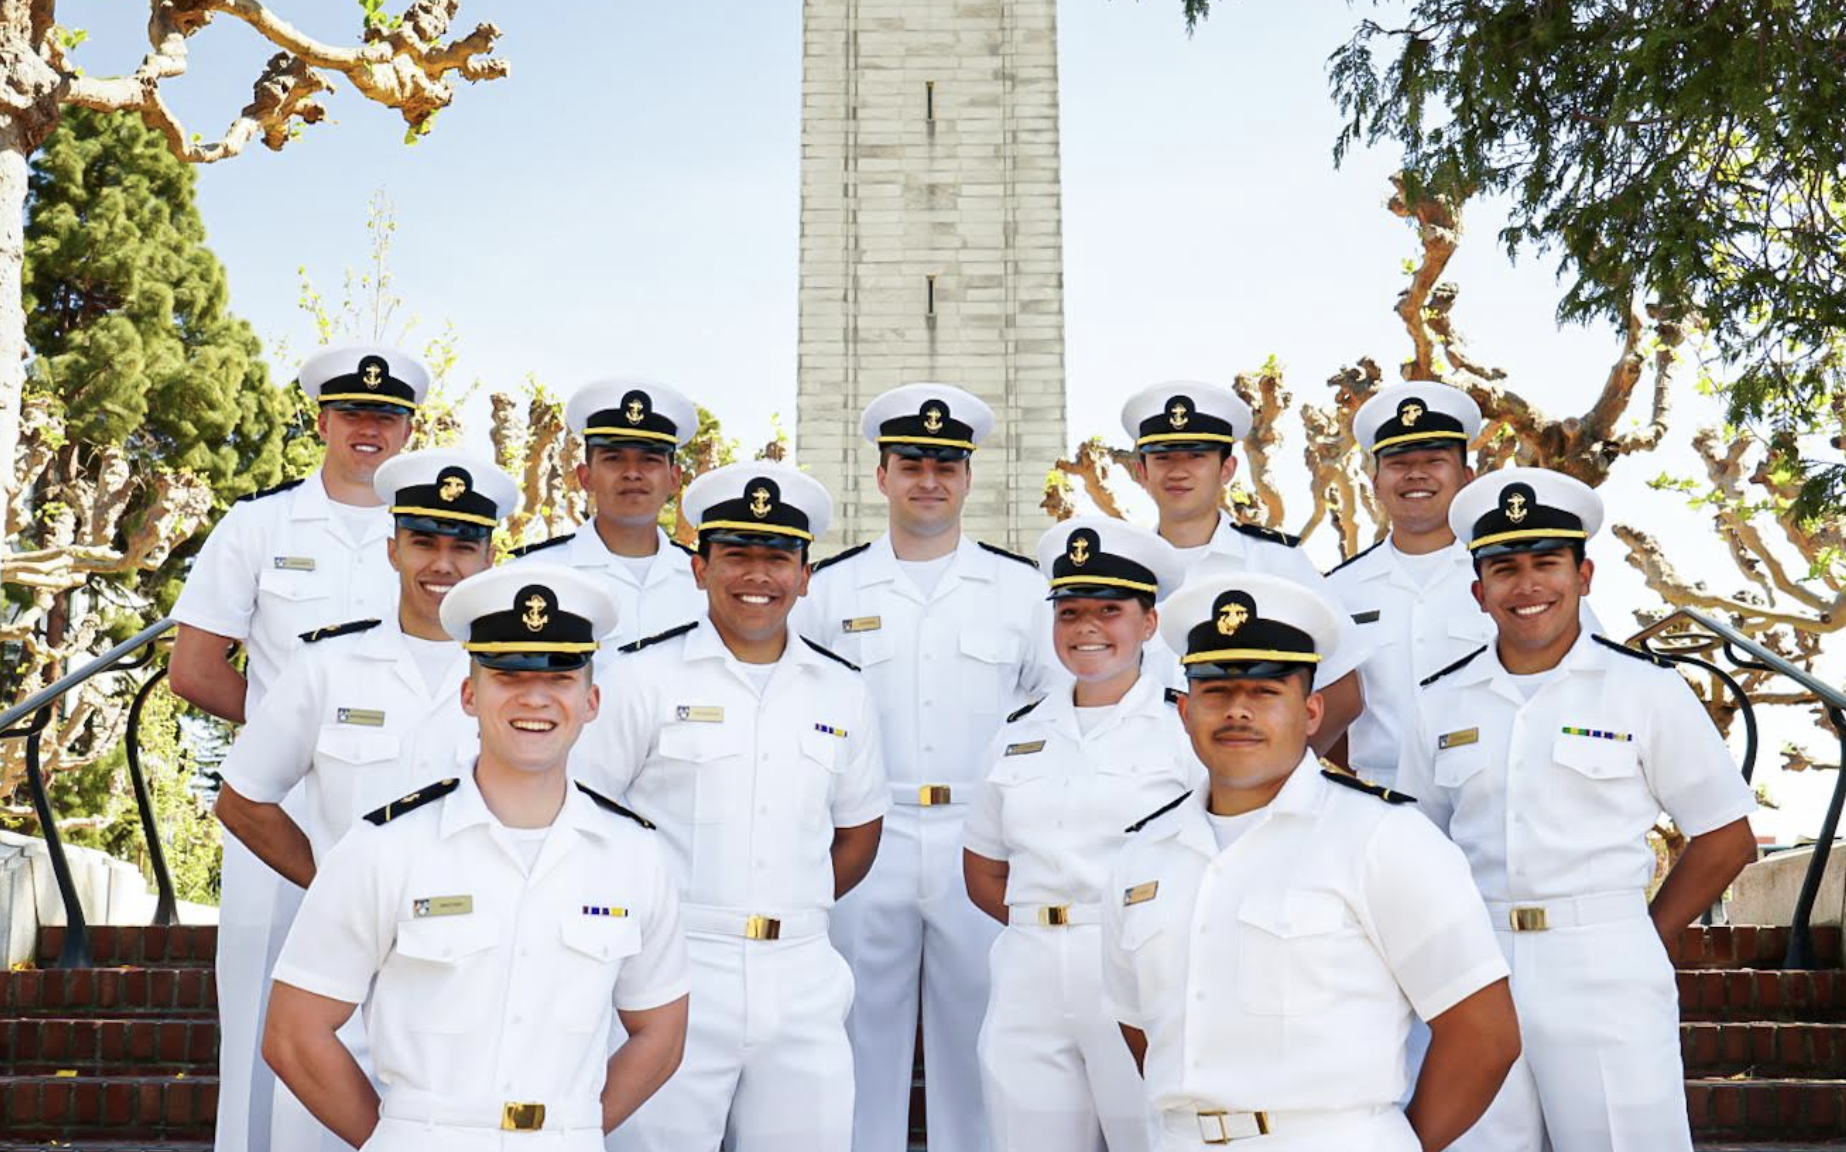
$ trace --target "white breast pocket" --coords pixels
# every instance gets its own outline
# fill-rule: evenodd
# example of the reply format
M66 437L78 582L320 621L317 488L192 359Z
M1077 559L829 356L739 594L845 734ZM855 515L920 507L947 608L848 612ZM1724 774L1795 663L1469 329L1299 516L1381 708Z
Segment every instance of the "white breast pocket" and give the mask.
M1615 781L1634 777L1639 769L1636 746L1632 740L1619 741L1587 736L1560 734L1554 739L1553 756L1556 762L1580 776L1593 781Z
M458 1034L473 1031L485 1012L497 1009L499 993L491 953L497 942L493 923L471 913L452 916L433 916L399 922L394 952L400 977L392 981L393 991L404 1008L401 1021L412 1032Z
M1012 705L1021 653L1021 639L1003 628L965 627L957 639L960 658L957 670L965 714L975 717L974 726L979 728L992 723L991 718Z
M831 827L831 803L836 779L845 766L847 758L846 739L811 727L800 733L798 743L801 754L793 767L797 778L799 812L811 823Z
M1238 987L1244 1008L1255 1015L1295 1015L1323 1010L1332 1003L1344 937L1358 928L1350 918L1344 901L1334 893L1309 890L1288 890L1278 896L1251 897L1238 909Z
M1432 779L1437 786L1448 789L1459 788L1480 772L1486 763L1486 749L1478 744L1450 750L1439 750L1435 755L1432 770Z
M636 781L635 792L658 810L660 817L681 824L709 824L724 821L745 790L727 785L732 766L724 762L747 752L740 745L741 737L729 734L723 724L687 722L669 724L659 732L655 759L643 769L642 777Z
M321 818L328 833L337 838L365 813L402 795L408 790L392 777L401 755L401 740L396 734L338 725L322 727L317 736L313 758Z
M632 917L607 917L580 915L564 919L560 929L562 947L557 993L553 998L555 1022L562 1032L587 1033L606 1027L606 1013L623 960L640 952L640 926Z

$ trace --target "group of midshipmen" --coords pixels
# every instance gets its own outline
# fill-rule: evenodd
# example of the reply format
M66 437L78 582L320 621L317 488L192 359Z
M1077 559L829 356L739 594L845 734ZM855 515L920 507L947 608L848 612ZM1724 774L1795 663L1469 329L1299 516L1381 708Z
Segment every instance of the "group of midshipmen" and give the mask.
M1221 509L1253 413L1231 389L1191 380L1146 387L1122 408L1137 477L1159 512L1153 530L1094 515L1052 525L1028 559L964 536L960 519L993 412L959 387L913 382L879 395L862 412L889 531L815 564L832 512L825 486L786 463L736 462L698 476L678 498L692 549L659 529L698 412L669 385L623 378L583 386L565 409L594 519L495 565L495 532L523 503L519 483L490 460L450 449L402 452L430 375L406 352L365 346L315 355L297 382L318 405L325 460L308 478L244 498L212 530L180 599L172 685L196 706L239 725L216 806L227 832L217 974L222 1028L218 1149L229 1152L371 1149L902 1152L920 1035L933 1152L1172 1152L1198 1150L1689 1150L1674 975L1663 943L1710 908L1754 853L1753 796L1696 696L1670 666L1597 634L1586 546L1602 521L1598 495L1562 473L1515 466L1475 477L1468 454L1482 415L1465 393L1430 382L1380 388L1353 420L1388 536L1323 578L1288 537L1235 521ZM1689 843L1658 889L1647 834L1664 811Z

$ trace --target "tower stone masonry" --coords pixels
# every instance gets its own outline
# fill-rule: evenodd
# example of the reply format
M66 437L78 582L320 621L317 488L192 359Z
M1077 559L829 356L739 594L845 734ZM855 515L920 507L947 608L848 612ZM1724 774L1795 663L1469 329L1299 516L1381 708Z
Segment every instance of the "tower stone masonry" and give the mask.
M970 535L1020 551L1030 548L1049 521L1039 506L1047 471L1066 448L1055 0L804 0L798 379L796 458L834 494L836 526L822 553L874 538L885 525L885 504L875 485L876 450L859 436L859 416L868 400L899 383L931 379L978 393L996 411L996 429L974 457L974 489L964 519Z

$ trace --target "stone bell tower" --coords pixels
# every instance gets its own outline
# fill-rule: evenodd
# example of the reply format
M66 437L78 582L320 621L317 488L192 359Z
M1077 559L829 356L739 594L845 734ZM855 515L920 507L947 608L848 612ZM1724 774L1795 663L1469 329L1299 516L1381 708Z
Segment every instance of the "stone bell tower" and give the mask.
M1057 72L1056 0L805 0L796 456L835 496L837 530L822 553L870 539L883 530L886 509L875 484L876 450L859 435L859 414L870 398L900 383L925 379L955 384L979 395L996 410L996 429L974 457L974 488L964 521L972 536L1019 550L1029 549L1050 521L1039 508L1046 472L1066 447Z

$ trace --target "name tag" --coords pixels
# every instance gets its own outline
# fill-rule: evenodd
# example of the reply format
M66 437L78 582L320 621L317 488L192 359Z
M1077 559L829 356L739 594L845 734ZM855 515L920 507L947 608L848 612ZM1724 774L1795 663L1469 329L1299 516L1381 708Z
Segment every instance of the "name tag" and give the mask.
M874 631L881 629L881 616L868 616L848 619L842 621L843 632L854 633Z
M341 707L336 710L337 723L360 726L381 727L385 723L386 713L380 710Z
M316 560L311 557L276 556L273 560L274 567L279 570L312 572L316 570Z
M1125 907L1149 901L1155 898L1158 890L1158 881L1149 881L1125 889L1123 903Z
M1632 734L1612 731L1563 726L1560 731L1566 735L1578 736L1619 742L1631 742L1633 738Z
M1440 735L1438 739L1438 750L1446 750L1474 744L1479 740L1479 728L1469 728Z
M846 738L848 734L847 730L820 723L815 723L813 727L817 731L841 738Z
M1042 740L1010 744L1005 747L1004 755L1009 756L1031 754L1042 751L1046 742Z
M612 906L582 906L582 914L586 916L603 917L626 918L629 914L627 908Z
M435 896L413 900L413 917L418 918L436 917L468 914L472 912L472 895Z
M1376 622L1380 619L1380 610L1371 610L1352 614L1352 620L1357 624L1366 624Z
M682 705L675 708L676 719L683 722L720 723L724 720L724 709L720 706L698 706Z

